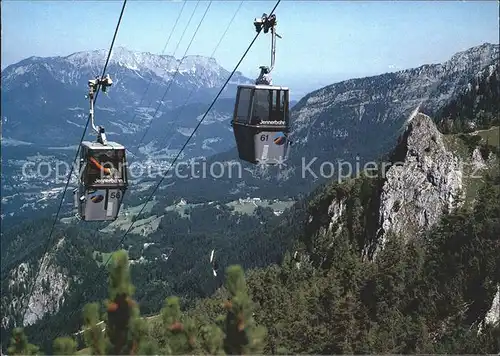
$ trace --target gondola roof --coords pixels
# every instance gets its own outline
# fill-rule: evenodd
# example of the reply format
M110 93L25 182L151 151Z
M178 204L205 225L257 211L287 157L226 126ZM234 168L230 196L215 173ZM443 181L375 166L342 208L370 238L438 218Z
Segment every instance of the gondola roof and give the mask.
M289 90L289 88L287 87L274 85L256 84L241 84L237 86L240 88L259 89L266 90Z

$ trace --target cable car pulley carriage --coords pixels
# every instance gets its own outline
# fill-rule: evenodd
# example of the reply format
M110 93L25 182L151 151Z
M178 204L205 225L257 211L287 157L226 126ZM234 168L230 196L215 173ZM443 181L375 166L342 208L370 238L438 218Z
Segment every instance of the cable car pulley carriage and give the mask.
M74 192L74 203L77 210L77 216L84 221L111 221L117 218L122 200L128 186L127 164L125 147L115 142L107 141L104 127L94 125L94 96L100 86L103 92L113 84L109 75L103 78L97 78L88 82L89 87L90 117L93 130L98 134L96 142L83 141L80 146L79 169L79 186Z
M282 38L275 32L276 16L263 14L261 18L253 20L257 33L261 30L265 33L271 32L272 36L271 53L271 67L261 66L261 72L254 84L239 85L237 89L236 102L231 123L234 133L240 159L256 164L261 163L273 165L283 163L287 158L290 142L288 137L290 130L289 105L289 88L272 85L271 72L275 65L276 37Z

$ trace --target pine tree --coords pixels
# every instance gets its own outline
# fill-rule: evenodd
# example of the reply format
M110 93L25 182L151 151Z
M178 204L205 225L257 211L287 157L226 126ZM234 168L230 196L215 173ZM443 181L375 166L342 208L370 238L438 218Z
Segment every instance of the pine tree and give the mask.
M35 355L39 353L39 348L34 345L29 343L27 338L22 328L15 328L13 331L13 335L11 339L11 343L7 351L8 355Z
M134 287L131 282L128 257L126 251L122 250L114 253L112 264L110 268L109 291L110 298L107 302L107 321L106 332L108 339L108 352L115 355L124 354L137 354L139 347L139 343L144 335L144 323L138 320L140 316L139 309L136 302L132 298L134 291Z
M255 325L253 318L252 303L248 293L243 270L240 266L230 266L226 272L226 289L230 292L230 297L224 304L227 314L222 324L225 335L224 340L224 350L227 354L234 355L238 355L254 353L261 353L264 347L264 341L266 334L266 329Z
M53 353L56 355L74 355L76 352L77 345L75 340L73 338L69 337L61 337L56 339L55 338L53 345Z
M99 303L88 303L84 308L83 317L84 315L84 323L85 329L84 333L85 343L88 348L90 348L92 355L105 355L105 341L100 320L99 314L100 307Z
M202 347L204 351L211 355L218 355L223 354L223 345L224 335L221 328L215 325L206 325L201 327L200 332L200 336L202 343Z
M357 347L355 340L360 340L360 334L362 331L362 324L359 324L361 308L361 301L359 297L361 294L362 279L371 272L363 264L356 252L353 246L356 242L350 243L347 231L342 231L332 242L332 254L331 258L334 262L331 267L326 276L326 280L322 283L318 281L312 283L325 285L325 289L321 294L319 303L323 305L323 309L317 312L324 321L328 329L328 336L324 337L325 341L324 349L319 351L322 353L335 354L340 354L358 352L354 349Z
M166 339L167 343L165 352L168 354L184 354L192 352L196 346L196 331L195 323L189 318L183 316L181 312L180 305L178 297L170 297L165 300L165 306L161 313L163 324L166 329Z

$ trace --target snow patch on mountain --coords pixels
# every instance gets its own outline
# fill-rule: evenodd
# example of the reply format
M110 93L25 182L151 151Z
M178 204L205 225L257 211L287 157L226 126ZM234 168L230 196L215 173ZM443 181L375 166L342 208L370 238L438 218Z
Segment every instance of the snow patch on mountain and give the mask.
M15 146L28 145L32 145L32 143L24 141L13 139L7 137L3 137L2 140L2 146Z
M83 125L78 124L69 120L66 120L66 122L79 128L85 128L85 126Z
M197 55L190 55L180 59L177 59L169 55L159 55L148 52L142 52L134 51L121 47L117 47L112 52L110 60L110 64L115 64L119 66L130 70L142 75L147 72L153 73L157 77L167 80L171 80L176 71L180 74L186 74L210 77L210 74L217 73L229 73L220 66L214 58L210 58ZM66 62L78 67L87 67L89 68L100 67L105 60L107 53L105 49L91 51L79 52L70 55L63 58ZM213 87L219 84L217 80L212 80L207 83L209 87Z
M211 138L203 140L202 145L202 149L207 150L213 150L213 148L208 145L212 143L220 142L222 140L219 138Z
M205 118L201 124L204 125L209 125L218 122L222 122L227 121L231 119L231 116L230 116L226 114L220 113L216 111L212 111L208 114L207 114ZM196 121L198 121L198 122L203 118L203 114L196 117Z
M188 137L194 132L194 128L190 128L180 127L175 130L182 135Z

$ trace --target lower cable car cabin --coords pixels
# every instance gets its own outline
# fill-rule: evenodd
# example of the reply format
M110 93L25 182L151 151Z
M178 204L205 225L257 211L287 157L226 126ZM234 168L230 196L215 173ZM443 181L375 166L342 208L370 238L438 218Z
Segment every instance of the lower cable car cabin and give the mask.
M127 168L125 151L125 147L119 144L112 142L106 142L105 146L102 143L83 141L80 147L79 174L79 186L74 192L74 202L80 218L85 221L104 221L115 220L118 215L123 196L128 186Z
M285 87L266 85L238 85L235 108L231 124L233 128L240 160L241 159L255 164L260 162L272 165L282 163L287 159L289 144L288 136L290 131L289 118L289 89Z

